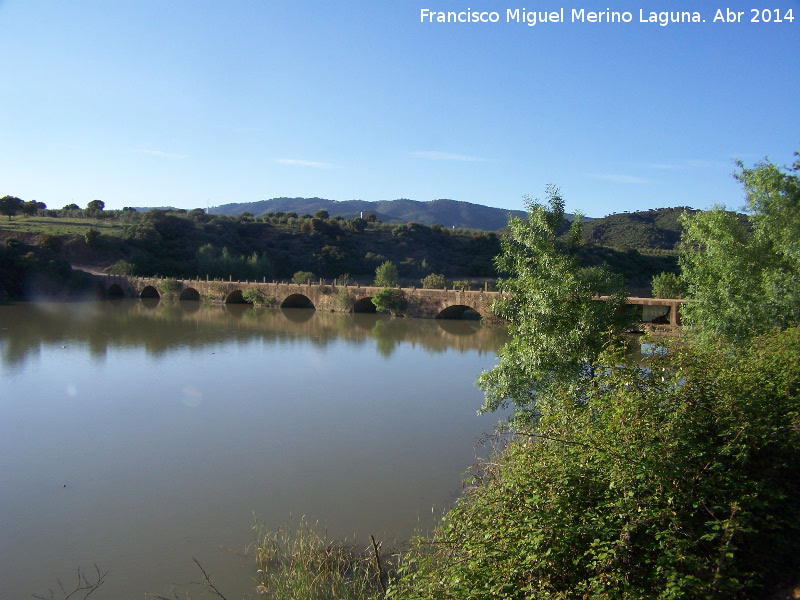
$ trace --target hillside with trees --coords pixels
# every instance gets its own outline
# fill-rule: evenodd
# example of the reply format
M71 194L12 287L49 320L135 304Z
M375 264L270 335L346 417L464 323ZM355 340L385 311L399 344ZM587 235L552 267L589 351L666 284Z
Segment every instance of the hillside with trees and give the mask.
M55 210L14 199L14 219L0 223L0 238L46 248L70 264L127 274L246 279L289 280L298 271L310 272L317 278L332 279L347 276L352 280L371 281L377 267L388 260L397 266L400 282L417 286L427 275L440 274L450 280L494 280L497 276L494 262L503 233L474 229L455 229L415 222L395 224L381 222L374 213L350 218L332 216L324 209L302 214L278 211L256 216L246 212L235 217L209 214L202 210L105 210L103 201L93 200L83 209L74 204ZM609 244L586 243L578 251L584 265L607 265L626 280L633 294L646 293L653 276L663 271L677 273L677 254L671 249L624 244L612 236L604 237ZM570 224L565 219L558 230L565 236ZM594 227L603 220L585 222L583 227ZM27 212L15 212L21 206L27 207Z

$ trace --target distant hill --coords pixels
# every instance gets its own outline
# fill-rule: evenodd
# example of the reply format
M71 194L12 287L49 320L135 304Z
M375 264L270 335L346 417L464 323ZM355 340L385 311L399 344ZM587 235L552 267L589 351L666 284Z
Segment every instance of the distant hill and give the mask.
M629 248L659 250L674 250L680 238L682 228L679 221L679 216L685 212L693 213L698 211L689 207L676 207L634 212L617 213L584 223L583 236L584 241L597 245L618 248Z
M503 209L447 199L440 199L426 202L404 199L381 201L366 201L360 200L336 201L318 198L275 198L273 199L249 203L227 204L210 208L210 214L237 216L246 211L259 217L265 213L284 212L294 212L300 215L307 213L312 215L319 210L326 210L331 217L340 216L344 218L352 218L373 213L381 222L398 224L414 222L430 225L438 224L448 228L457 228L495 231L504 228L507 224L509 214L523 218L527 216L525 211ZM574 215L565 215L570 220Z

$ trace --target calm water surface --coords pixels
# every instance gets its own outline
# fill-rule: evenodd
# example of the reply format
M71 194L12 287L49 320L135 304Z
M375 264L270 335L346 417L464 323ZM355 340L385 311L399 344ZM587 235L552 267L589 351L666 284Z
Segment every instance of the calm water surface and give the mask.
M388 541L408 538L416 528L426 529L461 490L461 476L475 458L475 440L495 425L498 415L475 416L483 398L473 383L479 372L494 366L496 350L506 339L504 330L468 322L391 319L373 315L330 315L297 309L280 311L127 301L120 303L0 306L0 599L59 595L58 580L71 585L77 568L109 570L105 585L90 598L145 598L149 594L206 597L195 583L203 577L191 559L196 556L228 599L240 598L252 591L254 521L272 529L304 516L328 531L330 537L355 539L367 546L370 534Z

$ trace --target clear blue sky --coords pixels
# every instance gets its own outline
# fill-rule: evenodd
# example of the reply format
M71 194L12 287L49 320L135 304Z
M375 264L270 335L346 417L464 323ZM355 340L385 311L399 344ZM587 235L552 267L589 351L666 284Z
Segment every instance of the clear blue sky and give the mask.
M731 177L736 157L750 165L765 157L787 165L800 145L800 0L727 0L718 7L744 12L741 23L713 22L717 6L707 1L530 0L536 11L564 11L566 23L507 23L507 9L525 9L525 2L427 0L307 1L271 0L0 0L0 193L39 200L54 208L101 198L110 209L126 206L202 207L288 196L374 200L447 198L512 209L522 209L524 195L542 198L548 182L561 186L569 212L579 210L590 216L668 206L742 206L742 191ZM437 11L497 11L498 23L420 23L421 8ZM640 23L642 11L698 11L705 23ZM631 23L572 23L571 10L631 12ZM751 8L778 10L781 19L791 9L794 22L751 23Z

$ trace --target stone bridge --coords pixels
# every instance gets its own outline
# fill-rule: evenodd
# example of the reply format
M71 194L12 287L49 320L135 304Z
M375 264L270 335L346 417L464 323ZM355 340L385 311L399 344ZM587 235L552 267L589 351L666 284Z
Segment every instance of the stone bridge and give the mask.
M96 275L102 284L106 297L155 298L234 304L255 302L266 306L286 308L311 308L322 311L352 313L375 313L375 308L371 300L373 295L384 288L371 286L326 284L323 280L315 284L299 284L282 282L182 279L104 275ZM486 283L483 290L402 288L408 300L408 306L404 313L407 317L453 319L469 318L497 320L488 309L492 302L500 293L489 291ZM658 299L629 297L628 304L642 306L643 315L642 320L674 327L680 326L679 306L686 301L679 299Z

